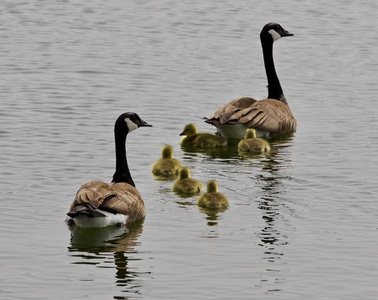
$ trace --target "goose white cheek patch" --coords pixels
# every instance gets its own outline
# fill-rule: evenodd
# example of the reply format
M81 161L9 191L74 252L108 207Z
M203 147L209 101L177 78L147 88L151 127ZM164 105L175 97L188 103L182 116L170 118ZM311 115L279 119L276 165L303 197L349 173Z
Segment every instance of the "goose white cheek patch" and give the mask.
M125 118L124 120L126 123L128 127L129 131L129 133L134 130L138 128L138 125L136 124L128 118Z
M276 31L273 29L272 29L268 31L271 36L272 36L273 40L274 41L275 41L281 38L281 35Z

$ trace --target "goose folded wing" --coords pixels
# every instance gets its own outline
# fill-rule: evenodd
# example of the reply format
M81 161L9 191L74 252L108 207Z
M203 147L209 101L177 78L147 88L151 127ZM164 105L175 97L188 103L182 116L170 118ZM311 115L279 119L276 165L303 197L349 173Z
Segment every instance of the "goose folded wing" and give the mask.
M248 97L240 97L242 98L237 98L232 100L228 103L222 106L215 111L209 120L209 121L213 120L217 120L220 124L224 124L228 122L232 117L235 113L239 111L249 107L258 100Z
M103 200L100 208L115 213L127 215L129 216L128 221L129 222L144 216L145 214L145 209L143 200L139 192L132 186L126 183L115 183L111 185L108 195L104 195Z
M263 131L272 132L270 133L284 132L289 130L296 126L296 122L291 112L289 107L285 104L277 100L273 99L265 99L254 103L249 107L245 109L235 112L230 118L229 123L238 123L245 124L249 128L254 128Z
M91 181L81 186L77 193L73 202L70 208L71 212L75 206L86 204L94 209L98 208L101 204L104 196L109 192L109 184L101 181Z

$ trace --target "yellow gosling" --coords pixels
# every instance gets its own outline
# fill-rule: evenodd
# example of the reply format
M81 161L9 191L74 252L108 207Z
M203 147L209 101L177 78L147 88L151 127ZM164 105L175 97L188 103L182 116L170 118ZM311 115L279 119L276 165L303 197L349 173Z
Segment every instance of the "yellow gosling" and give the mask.
M183 196L189 196L198 195L202 189L203 187L202 183L199 181L190 177L190 172L189 168L185 167L184 167L179 170L178 180L174 183L173 188L174 192Z
M211 180L207 182L207 192L200 195L197 200L197 204L198 206L207 208L212 209L216 209L227 208L228 206L228 201L226 197L221 193L218 192L218 184L216 180Z
M247 132L246 133L244 139L239 142L238 147L239 152L246 153L262 153L270 151L270 147L269 143L265 140L261 138L257 138L255 129L251 128L250 128L245 131Z
M227 146L227 140L225 137L208 133L198 133L198 127L194 124L189 124L185 126L183 132L179 136L185 136L181 141L181 146L188 147L209 148Z
M169 145L166 145L162 147L161 155L162 153L162 158L155 162L152 166L152 173L157 176L170 177L174 176L178 174L178 170L183 167L183 166L180 161L176 160L178 159L173 158L173 147Z

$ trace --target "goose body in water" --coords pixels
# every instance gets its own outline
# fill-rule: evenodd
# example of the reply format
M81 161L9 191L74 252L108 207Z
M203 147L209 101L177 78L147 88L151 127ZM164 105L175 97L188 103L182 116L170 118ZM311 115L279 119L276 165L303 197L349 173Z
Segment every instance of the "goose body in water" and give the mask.
M273 43L282 37L293 36L293 34L284 29L282 26L276 23L268 23L263 28L260 34L260 38L262 46L265 69L268 82L268 98L259 101L249 97L236 98L216 110L210 118L204 121L215 126L220 134L228 138L233 138L242 139L247 128L255 128L258 137L263 136L270 137L282 134L291 133L295 131L297 126L297 122L288 105L275 69L273 57Z
M68 223L74 223L81 227L87 228L104 227L114 225L129 223L145 217L145 205L142 197L136 188L131 176L128 166L126 155L126 136L132 131L140 127L149 127L153 126L145 122L136 113L124 113L119 116L115 123L114 131L115 137L116 167L112 182L108 183L100 181L91 181L81 186L76 195L74 200L71 204L67 219Z

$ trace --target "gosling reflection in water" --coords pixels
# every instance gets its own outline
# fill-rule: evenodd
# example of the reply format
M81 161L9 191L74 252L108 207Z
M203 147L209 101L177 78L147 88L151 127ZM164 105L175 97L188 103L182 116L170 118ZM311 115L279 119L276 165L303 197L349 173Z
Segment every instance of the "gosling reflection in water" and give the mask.
M207 215L206 220L208 221L207 224L209 226L217 226L221 215L221 213L225 212L228 209L226 208L212 209L201 207L199 207L200 212L201 212Z

